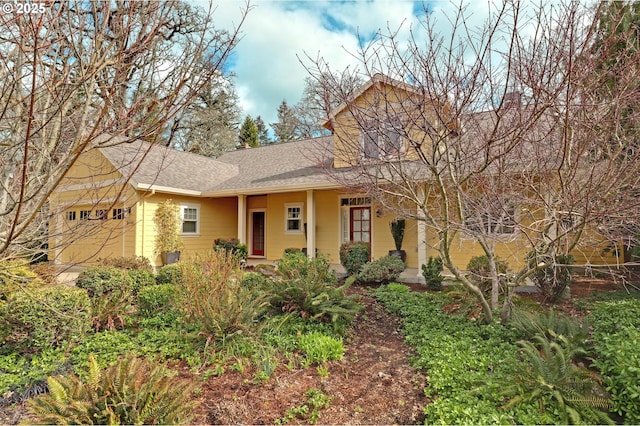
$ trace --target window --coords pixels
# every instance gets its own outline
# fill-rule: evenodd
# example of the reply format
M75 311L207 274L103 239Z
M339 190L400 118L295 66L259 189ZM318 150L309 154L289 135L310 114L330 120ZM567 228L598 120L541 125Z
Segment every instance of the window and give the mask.
M505 203L501 200L495 199L491 201L485 200L474 200L467 202L467 215L465 220L465 224L469 231L476 233L489 234L514 234L516 230L516 210L514 204L507 202Z
M69 221L75 221L76 219L76 212L74 211L67 211L65 215L66 220Z
M181 214L182 224L181 228L182 234L192 234L194 235L199 233L199 206L193 205L182 205L181 208Z
M95 216L97 220L106 220L108 217L108 211L105 209L98 209L100 210L96 210L96 212Z
M112 219L117 220L124 219L125 216L124 211L122 208L114 208L112 212Z
M402 122L398 116L381 118L385 120L375 119L365 124L362 133L361 147L362 149L362 157L366 159L386 159L400 156L403 152Z
M91 215L91 211L89 210L80 210L80 216L79 214L80 220L89 220Z
M286 214L285 231L289 233L298 233L302 232L302 204L285 204Z

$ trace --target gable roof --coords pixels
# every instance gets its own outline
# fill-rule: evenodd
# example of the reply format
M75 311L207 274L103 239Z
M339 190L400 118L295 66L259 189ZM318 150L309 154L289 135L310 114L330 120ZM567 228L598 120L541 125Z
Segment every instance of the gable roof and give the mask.
M136 190L156 190L161 192L200 196L207 189L237 175L238 169L235 165L223 163L212 158L180 151L156 144L136 140L129 143L110 144L109 146L101 146L97 148L113 166L121 172L124 177L131 177L129 182Z
M137 190L154 190L158 192L209 197L264 193L271 191L283 192L309 189L332 188L337 186L328 178L325 168L331 168L333 161L333 142L331 136L295 141L247 149L241 149L229 152L216 159L137 140L132 142L118 143L117 138L107 146L96 147L107 160L126 177L130 177L129 183Z

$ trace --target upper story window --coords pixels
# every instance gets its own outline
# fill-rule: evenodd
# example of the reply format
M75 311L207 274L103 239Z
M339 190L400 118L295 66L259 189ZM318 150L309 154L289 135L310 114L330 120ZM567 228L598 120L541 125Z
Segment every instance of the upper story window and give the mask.
M90 220L91 216L91 210L80 210L80 220Z
M302 204L285 204L285 231L289 233L298 233L302 232Z
M180 207L182 224L181 227L181 233L184 235L195 235L199 234L199 213L200 207L197 205L191 205L181 205Z
M74 211L67 211L65 215L66 220L69 221L75 221L76 219L76 212Z
M467 203L467 216L465 220L466 227L471 231L476 233L500 235L507 235L514 234L517 228L516 209L514 204L510 202L502 203L498 200L488 203L486 199L481 201L471 201Z
M396 158L403 154L404 147L402 122L399 116L386 117L381 116L367 122L363 127L361 137L362 158L367 159L383 159Z

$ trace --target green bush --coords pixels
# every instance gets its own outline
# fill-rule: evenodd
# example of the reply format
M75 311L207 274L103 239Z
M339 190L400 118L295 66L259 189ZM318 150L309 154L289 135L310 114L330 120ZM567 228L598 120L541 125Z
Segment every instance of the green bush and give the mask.
M344 267L348 275L354 275L358 273L363 265L370 260L370 249L369 244L362 242L348 242L342 244L340 247L339 256L341 265Z
M34 289L29 293L17 292L10 295L4 306L4 314L0 319L6 334L5 338L7 342L15 346L22 352L38 351L47 348L54 348L61 347L81 341L91 327L91 318L92 310L90 300L85 290L73 287L60 285L42 287Z
M269 288L265 288L265 292L269 298L273 312L281 314L298 313L302 318L332 323L336 327L351 321L362 307L357 303L356 296L344 294L349 284L337 287L335 275L327 261L323 258L311 259L300 253L291 253L283 257L278 263L279 280L270 282Z
M115 267L107 266L98 266L88 268L81 272L76 279L76 286L86 290L89 296L93 298L122 289L133 289L133 283L131 278L126 270Z
M136 269L132 269L127 271L130 278L132 282L132 287L135 294L139 293L140 290L148 286L155 285L156 283L156 279L152 272L145 270Z
M4 262L0 262L0 300L6 300L9 294L24 288L30 289L36 287L42 286L44 282L37 273L33 271L27 263L16 261L6 261Z
M192 398L193 389L187 382L167 374L166 368L153 365L142 359L130 355L121 359L116 365L101 371L95 359L91 356L87 382L83 381L78 376L60 377L49 377L47 381L50 393L30 400L27 406L39 422L50 424L186 424L192 419L195 404Z
M574 259L572 255L558 255L554 257L547 255L542 255L531 252L527 255L526 260L530 268L534 268L538 265L542 263L550 265L545 268L536 270L530 277L545 299L555 303L563 297L564 297L571 281L571 277L570 265L573 264Z
M341 360L344 353L344 348L342 340L324 334L319 332L311 332L300 336L298 343L298 348L305 353L305 357L309 363L322 363L328 361L337 360Z
M640 328L640 299L630 299L596 302L592 307L590 316L593 326L594 358L594 366L598 368L603 378L604 383L611 394L614 412L624 417L625 424L640 424L640 390L637 385L640 381Z
M243 287L249 290L254 291L259 291L269 287L269 283L270 279L262 273L249 271L243 273L241 282Z
M138 295L137 302L140 316L149 317L156 316L160 314L177 314L178 306L178 289L176 285L172 284L162 284L159 285L144 287Z
M442 289L442 282L444 278L442 277L441 273L443 270L443 263L441 257L429 257L427 263L422 265L422 274L425 280L426 287L430 290L438 291Z
M299 279L308 281L325 283L334 286L337 282L337 277L334 271L332 270L328 261L325 257L321 256L311 259L301 252L291 252L284 255L277 263L277 275L286 280L292 280Z
M176 264L171 264L160 267L158 271L156 277L156 283L160 285L163 284L172 284L179 285L181 280L181 272L180 265Z
M149 259L143 256L132 256L128 257L117 257L98 259L98 264L102 266L107 266L114 267L127 270L142 270L153 273L153 267L151 264Z
M248 249L246 245L241 243L237 238L223 239L225 238L219 238L214 241L213 249L216 251L221 250L230 253L240 261L246 261L248 254Z
M375 260L364 264L356 276L357 281L365 283L378 283L383 284L395 281L399 278L400 274L406 269L406 264L398 256L387 255Z
M492 285L492 281L490 269L490 264L488 256L484 255L476 256L471 258L467 266L467 270L471 273L470 279L484 291L486 292L491 290ZM506 274L509 270L508 263L496 256L495 259L495 265L498 274Z

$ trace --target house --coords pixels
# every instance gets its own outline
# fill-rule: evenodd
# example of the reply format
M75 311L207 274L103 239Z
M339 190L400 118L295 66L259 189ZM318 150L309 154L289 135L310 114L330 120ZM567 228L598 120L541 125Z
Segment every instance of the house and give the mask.
M181 235L186 255L211 249L216 238L237 238L248 246L249 258L270 261L279 259L287 248L305 248L308 254L321 253L338 265L340 244L350 241L370 242L372 258L379 258L395 247L388 225L396 217L393 211L377 204L368 193L354 191L344 184L351 179L352 163L347 159L362 155L373 159L389 152L405 155L401 141L392 137L385 140L393 146L380 147L375 132L353 125L353 112L347 104L335 108L326 124L335 135L234 151L215 159L178 151L140 141L118 144L118 138L108 139L81 155L50 200L50 259L59 264L90 264L100 257L143 256L160 266L160 256L154 252L155 229L153 216L158 204L170 198L179 205L182 222ZM423 223L408 218L403 247L407 254L406 264L418 272L429 256L437 256L437 251L426 243L434 239ZM388 103L391 96L379 97L380 90L393 94L393 102L400 103L408 96L415 96L408 86L376 75L355 96L354 105L381 109L381 99ZM483 252L474 240L461 238L454 254L462 266L472 257ZM514 267L525 258L517 249L518 240L510 238L495 250ZM588 260L592 264L614 262L613 254L604 252L597 243ZM342 141L350 137L362 142L362 152L353 152Z

